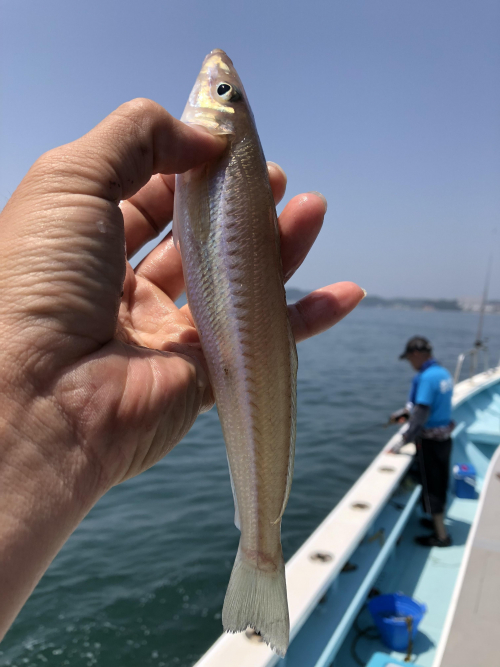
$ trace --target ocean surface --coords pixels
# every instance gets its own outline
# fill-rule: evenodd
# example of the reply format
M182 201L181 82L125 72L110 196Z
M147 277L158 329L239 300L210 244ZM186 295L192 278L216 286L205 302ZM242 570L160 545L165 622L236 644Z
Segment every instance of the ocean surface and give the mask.
M115 488L98 503L68 541L39 584L0 647L0 666L122 666L190 667L221 633L221 607L240 535L233 524L233 505L225 452L216 409L200 417L187 437L170 455L146 473ZM299 346L298 418L297 450L294 483L283 523L283 547L287 560L343 496L395 430L382 427L390 412L404 405L412 373L408 363L397 361L407 339L416 334L427 336L434 345L436 357L453 372L458 354L470 348L475 338L478 316L470 313L359 308L335 328ZM485 319L485 334L489 339L491 365L497 364L500 352L500 317L492 314Z

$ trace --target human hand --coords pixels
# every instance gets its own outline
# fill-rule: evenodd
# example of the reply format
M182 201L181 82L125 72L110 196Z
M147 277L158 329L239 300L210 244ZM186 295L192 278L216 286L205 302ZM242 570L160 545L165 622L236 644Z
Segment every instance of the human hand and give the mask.
M134 269L125 260L123 249L125 241L129 257L166 226L172 217L174 174L217 156L225 141L185 126L150 101L138 100L121 107L80 140L46 153L34 165L3 212L0 254L0 282L4 299L0 309L0 331L5 344L0 358L11 368L3 386L18 386L28 399L23 428L37 430L44 410L43 428L53 456L62 443L71 443L74 455L83 459L75 465L92 466L100 492L146 469L167 453L185 434L201 411L210 407L213 401L200 344L187 306L179 310L173 302L184 290L181 261L170 235ZM325 211L322 199L311 193L297 196L285 208L280 218L284 274L289 279L304 259L320 229ZM363 296L362 290L349 282L320 289L289 308L296 339L300 341L329 327L350 311ZM277 203L284 194L287 179L279 168L271 164L269 171L272 188Z
M0 456L0 638L63 543L96 500L112 486L152 466L184 436L200 412L211 407L213 400L200 343L187 306L179 310L173 303L183 290L182 264L170 235L133 270L126 260L124 247L129 257L167 225L172 218L174 175L216 157L224 149L225 139L183 125L152 101L136 100L119 108L82 139L48 152L35 163L0 215L0 365L0 426L2 434ZM310 193L293 198L279 218L284 276L288 280L305 258L322 225L325 208L321 198ZM364 292L353 283L340 283L316 291L289 308L294 334L299 341L331 327L360 302ZM273 164L268 170L276 202L284 195L286 176Z
M399 454L405 445L410 444L406 437L407 429L402 433L398 432L389 440L389 445L386 450L386 453Z
M389 448L387 451L387 453L392 454L399 454L402 447L404 443L397 443Z
M391 414L389 420L389 424L403 424L409 420L409 412L407 408L402 408Z

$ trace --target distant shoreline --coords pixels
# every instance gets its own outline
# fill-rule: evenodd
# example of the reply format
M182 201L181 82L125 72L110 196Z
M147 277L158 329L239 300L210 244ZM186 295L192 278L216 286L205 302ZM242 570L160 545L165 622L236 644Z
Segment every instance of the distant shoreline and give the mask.
M480 308L480 300L468 298L458 299L430 299L398 297L394 298L387 298L369 295L358 304L362 307L385 308L403 310L444 311L467 312L479 313ZM287 296L287 300L292 303L307 295L308 292L301 289L291 287L286 290ZM500 301L489 301L486 305L485 312L488 314L500 313Z

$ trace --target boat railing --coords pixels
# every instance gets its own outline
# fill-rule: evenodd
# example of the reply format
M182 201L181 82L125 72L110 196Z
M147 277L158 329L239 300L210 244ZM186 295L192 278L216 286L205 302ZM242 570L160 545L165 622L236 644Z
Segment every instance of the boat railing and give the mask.
M454 377L454 382L455 386L459 382L464 362L468 358L470 358L469 375L469 379L479 371L479 366L482 362L486 372L489 368L489 353L488 348L483 342L477 342L473 348L459 355L456 366Z

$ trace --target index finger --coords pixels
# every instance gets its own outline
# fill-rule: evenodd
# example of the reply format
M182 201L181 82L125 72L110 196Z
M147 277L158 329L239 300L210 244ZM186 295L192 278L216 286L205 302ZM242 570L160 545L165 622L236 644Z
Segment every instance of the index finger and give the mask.
M141 247L159 235L172 220L174 200L175 175L158 174L153 176L150 180L139 192L120 204L124 218L127 253L128 258L132 257ZM281 167L272 161L267 163L270 184L276 205L284 196L287 180L286 175Z
M169 175L155 174L141 190L127 200L121 202L120 207L122 211L124 220L127 257L131 258L143 245L159 235L172 220L173 212L174 191L175 175Z

